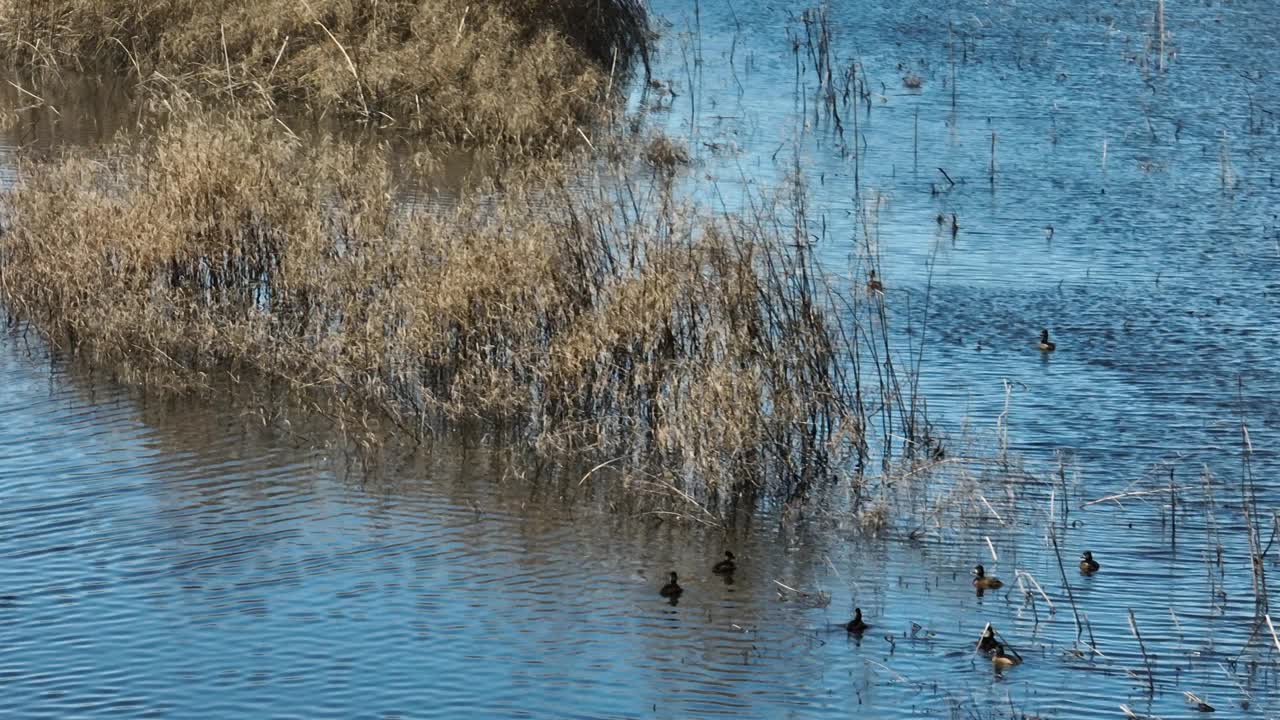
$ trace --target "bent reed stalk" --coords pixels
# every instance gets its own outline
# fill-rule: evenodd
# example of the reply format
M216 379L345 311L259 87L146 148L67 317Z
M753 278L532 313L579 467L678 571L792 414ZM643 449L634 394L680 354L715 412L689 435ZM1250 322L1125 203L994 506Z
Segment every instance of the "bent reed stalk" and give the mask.
M582 128L606 118L627 74L638 57L648 73L651 32L642 0L382 0L373 3L344 0L166 0L0 0L0 60L14 68L124 73L161 94L254 105L271 114L278 104L302 102L318 114L363 118L378 123L428 133L441 140L474 146L496 143L523 151L575 142Z
M207 116L180 121L152 141L116 146L103 161L73 154L51 161L23 157L16 187L1 196L0 297L12 316L32 323L55 344L129 381L157 388L197 390L211 377L267 376L384 413L410 434L425 435L446 423L476 425L544 456L611 463L593 476L664 482L681 498L721 510L766 498L791 499L855 471L865 425L858 398L890 391L857 387L847 374L855 349L840 329L831 286L806 243L805 220L764 203L751 215L709 215L673 199L671 174L656 169L646 183L632 166L542 162L502 177L502 192L479 192L449 211L414 212L401 203L385 158L334 140L307 147L268 122Z

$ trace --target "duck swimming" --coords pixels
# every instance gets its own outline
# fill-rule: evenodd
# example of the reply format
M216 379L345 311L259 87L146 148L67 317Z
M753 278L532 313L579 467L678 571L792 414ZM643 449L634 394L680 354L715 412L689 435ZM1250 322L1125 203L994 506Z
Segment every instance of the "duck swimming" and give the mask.
M983 633L978 644L977 649L985 653L991 653L1000 647L1000 643L996 640L994 629L989 623Z
M869 272L867 287L868 292L881 292L884 290L884 286L877 277L876 269L871 269Z
M974 576L972 583L974 587L980 590L991 589L997 589L1003 587L1003 582L997 578L984 575L986 574L984 568L980 563L974 567L972 573Z
M862 619L862 612L860 608L855 608L854 618L847 623L845 628L848 633L855 634L860 634L867 630L870 626Z
M1097 572L1100 568L1100 564L1094 559L1090 551L1084 551L1081 558L1079 565L1080 570L1083 574L1090 575Z
M1021 663L1021 659L1015 656L1011 656L1006 653L1003 644L997 643L994 652L992 659L993 666L998 672Z
M714 574L721 575L731 574L736 570L735 557L731 551L726 550L724 559L715 564L712 569Z
M660 593L661 597L673 598L677 598L682 594L683 588L677 583L677 572L670 572L670 581L661 588Z
M1042 352L1053 352L1056 348L1056 344L1049 340L1049 333L1047 329L1042 329L1040 339L1038 346Z

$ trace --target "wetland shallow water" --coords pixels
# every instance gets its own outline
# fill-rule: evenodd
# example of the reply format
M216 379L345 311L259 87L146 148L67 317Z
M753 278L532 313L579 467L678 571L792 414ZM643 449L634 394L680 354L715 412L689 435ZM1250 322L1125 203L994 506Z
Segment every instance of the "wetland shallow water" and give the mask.
M601 512L589 503L561 502L479 450L443 446L366 478L305 436L262 425L249 403L166 403L90 379L13 335L0 344L0 694L19 717L453 717L465 711L492 717L1120 717L1119 704L1166 718L1198 715L1181 693L1196 692L1229 716L1274 717L1280 703L1269 631L1253 638L1254 600L1239 494L1241 412L1250 424L1261 507L1268 532L1277 496L1279 234L1273 176L1280 88L1269 72L1280 51L1268 2L1168 4L1168 71L1151 69L1152 3L940 3L926 11L903 4L842 3L830 9L834 56L871 78L871 109L859 111L857 161L812 109L815 80L808 64L799 73L787 32L804 37L798 11L762 2L658 2L653 9L668 22L658 74L679 94L647 119L692 142L690 191L730 203L783 184L799 160L813 213L827 221L821 251L854 274L874 254L894 320L925 339L921 388L943 430L993 429L1010 385L1009 446L1046 479L1065 450L1070 528L1061 535L1071 588L1104 657L1074 656L1075 622L1042 523L978 517L968 526L872 540L840 516L805 522L767 516L730 534ZM123 122L92 101L85 120L10 127L0 145L97 141ZM1018 590L974 595L966 572L977 561L1009 581L1020 568L1041 581L1057 609L1027 605ZM1027 659L1001 677L971 648L989 620ZM1169 462L1182 493L1175 537L1162 495L1080 507L1087 500L1164 483ZM1048 480L991 501L1023 518L1047 511ZM826 608L779 598L775 582L832 594ZM1131 608L1154 661L1156 693L1149 698L1142 654L1128 626ZM669 567L678 570L688 591L674 608L656 595ZM729 586L708 571L727 544L743 567ZM874 627L857 642L838 628L856 604ZM1086 547L1104 564L1101 574L1082 579L1072 566ZM1039 327L1050 327L1060 347L1051 357L1034 350ZM1216 474L1214 514L1203 501L1201 466ZM989 179L991 133L997 134L995 180ZM862 224L862 207L877 207L873 227ZM918 91L902 86L907 72L923 79ZM1222 566L1206 547L1222 542Z

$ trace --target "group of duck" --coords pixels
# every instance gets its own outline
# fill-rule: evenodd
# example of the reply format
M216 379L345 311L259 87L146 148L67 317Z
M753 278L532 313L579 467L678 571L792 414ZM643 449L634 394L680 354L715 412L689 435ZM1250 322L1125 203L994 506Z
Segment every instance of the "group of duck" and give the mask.
M978 650L990 656L994 667L999 670L1014 666L1022 661L1017 652L998 639L994 628L988 622L977 645ZM974 567L972 585L980 596L985 590L994 590L1003 587L1001 579L986 575L983 565L979 564ZM678 583L678 575L674 571L669 574L669 580L660 590L660 595L673 603L677 602L684 590ZM863 618L861 608L855 608L853 618L844 625L845 632L859 637L871 627ZM724 559L715 564L712 569L713 574L730 578L737 568L734 553L726 550ZM1084 551L1079 562L1081 574L1092 575L1100 569L1100 565L1093 557L1091 551ZM1048 329L1042 329L1038 345L1039 351L1047 353L1056 351L1056 344L1050 340ZM873 269L869 275L868 290L872 292L883 292L883 286Z
M660 590L660 596L676 602L685 590L678 583L678 575L675 571L669 573L669 581ZM725 577L731 577L737 568L734 554L726 549L724 559L715 564L712 569L713 574Z
M989 622L984 629L976 649L990 656L994 667L998 672L1023 662L1021 656L998 639L994 628ZM980 596L985 590L994 590L1003 587L1003 582L995 577L986 575L983 565L979 564L974 567L972 584ZM1084 551L1078 564L1081 573L1089 577L1100 570L1100 564L1094 559L1091 551ZM849 632L855 632L853 620L846 628ZM860 612L855 611L855 620L860 620ZM866 628L865 623L856 632L863 632Z
M1021 656L998 639L994 628L989 622L984 629L976 649L990 656L993 666L998 670L1006 669L1022 662ZM1005 585L999 578L987 575L983 564L976 564L972 571L972 585L980 596L987 590L997 590ZM843 626L848 635L860 636L872 627L863 618L861 608L855 608L853 618ZM678 574L672 571L668 581L660 590L660 595L675 603L685 590L678 584ZM715 564L712 569L713 574L720 576L731 576L737 569L734 553L726 550L724 559ZM1089 577L1100 570L1100 563L1094 559L1091 551L1084 551L1078 565L1081 573Z

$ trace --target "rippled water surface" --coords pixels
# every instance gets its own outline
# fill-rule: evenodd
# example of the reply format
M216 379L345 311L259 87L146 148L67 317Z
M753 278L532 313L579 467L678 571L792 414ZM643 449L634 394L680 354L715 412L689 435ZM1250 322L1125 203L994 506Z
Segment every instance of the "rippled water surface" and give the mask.
M654 0L666 27L656 76L676 97L636 97L650 122L691 143L690 191L733 206L781 184L799 163L828 262L857 276L873 257L882 270L890 313L924 340L922 387L932 413L954 439L994 429L1009 387L1008 439L1032 475L1014 474L961 529L929 527L912 539L903 527L869 540L852 519L767 516L730 533L599 510L482 451L444 443L368 474L352 469L339 443L263 417L252 400L164 403L85 376L18 333L0 338L0 697L12 717L621 717L1123 717L1119 705L1163 718L1198 715L1182 693L1194 692L1231 718L1280 716L1279 642L1256 617L1241 506L1240 417L1249 422L1264 542L1275 520L1280 338L1280 192L1274 182L1280 96L1275 6L1258 1L1167 3L1166 71L1155 68L1152 2L833 3L828 12L838 70L856 62L870 89L870 107L841 105L843 135L819 112L800 7L782 3ZM17 145L98 142L129 123L106 92L0 131L0 177L10 183ZM1026 660L1002 676L971 648L990 620ZM1167 493L1086 505L1093 498L1166 486L1171 466L1180 503L1171 517ZM966 573L980 561L1010 585L977 598ZM1063 517L1066 588L1042 519ZM1020 569L1038 580L1049 597L1029 604L1011 582ZM742 566L730 585L708 571L727 545ZM1077 656L1074 604L1102 654ZM838 627L858 605L874 628L855 639ZM677 606L656 592L673 567L687 590ZM1085 579L1073 567L1086 547L1101 559L1103 572ZM1044 357L1033 346L1040 327L1051 328L1060 349ZM778 583L831 597L825 608L780 591ZM1130 610L1153 668L1153 694ZM1274 548L1264 567L1279 579Z

